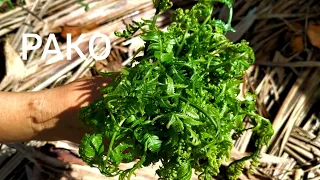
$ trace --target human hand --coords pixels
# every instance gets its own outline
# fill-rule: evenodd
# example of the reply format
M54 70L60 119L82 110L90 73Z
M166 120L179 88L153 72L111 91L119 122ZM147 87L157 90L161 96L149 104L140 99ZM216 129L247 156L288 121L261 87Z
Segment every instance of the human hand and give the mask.
M31 118L31 123L34 134L33 139L49 141L56 140L67 140L79 143L85 132L90 132L81 123L78 118L80 108L86 106L87 106L95 100L102 98L102 96L99 91L101 87L106 85L112 81L112 78L98 77L95 77L87 79L81 79L64 86L57 88L44 91L38 92L38 96L33 102L31 107L32 111L36 112L33 118Z

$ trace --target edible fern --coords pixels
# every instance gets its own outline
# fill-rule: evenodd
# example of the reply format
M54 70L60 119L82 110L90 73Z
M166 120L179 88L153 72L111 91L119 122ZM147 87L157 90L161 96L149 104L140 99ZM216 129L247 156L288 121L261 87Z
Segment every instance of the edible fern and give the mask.
M174 14L173 21L169 26L167 31L162 31L155 25L158 14L170 8L173 4L168 0L153 0L156 12L153 20L144 20L140 22L136 22L123 32L116 32L116 36L129 38L140 29L142 33L140 37L145 41L144 55L132 59L139 64L131 68L124 68L121 74L109 85L101 89L105 97L82 109L80 114L81 120L93 133L85 135L80 145L80 154L84 161L90 165L98 167L102 174L110 177L119 175L119 179L129 179L137 169L161 161L162 166L156 171L160 179L173 180L190 180L194 168L200 179L210 179L219 173L219 168L223 162L228 160L233 146L232 134L240 134L246 130L242 122L246 118L250 118L254 126L252 130L256 138L255 149L252 155L231 163L227 171L230 179L236 179L242 171L245 160L251 160L253 166L257 166L259 153L263 145L267 144L273 133L272 127L269 121L255 113L255 100L252 94L247 93L244 100L236 99L240 92L239 87L244 73L255 60L253 51L244 40L236 44L229 41L225 36L227 32L233 30L231 26L232 11L232 0L201 0L190 10L177 9ZM227 23L212 17L215 1L224 3L230 8L230 17ZM132 168L125 170L119 170L120 163L133 162L136 158L140 159Z

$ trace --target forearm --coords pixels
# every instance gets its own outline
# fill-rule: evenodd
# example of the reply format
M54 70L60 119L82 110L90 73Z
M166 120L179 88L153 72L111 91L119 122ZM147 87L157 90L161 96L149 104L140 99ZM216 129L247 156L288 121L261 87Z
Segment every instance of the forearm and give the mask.
M0 120L0 142L4 142L23 141L30 139L34 136L34 130L31 128L33 127L32 120L36 118L37 113L35 111L31 111L33 105L37 100L39 96L39 93L14 93L0 92L0 109L1 113Z
M0 142L16 142L34 140L70 140L75 142L79 142L84 133L87 132L78 119L79 110L84 106L86 106L94 100L101 98L101 94L98 92L100 87L112 81L112 79L98 77L91 79L83 79L62 87L38 92L8 93L4 92L0 92Z
M63 93L63 89L55 89L53 90L49 90L38 92L30 92L16 93L0 92L0 109L1 113L0 120L0 142L13 142L28 141L34 139L55 139L56 134L50 134L50 129L54 128L61 118L66 118L67 114L63 114L63 112L67 113L67 108L70 107L69 103L64 97L67 92ZM66 100L64 103L63 100Z

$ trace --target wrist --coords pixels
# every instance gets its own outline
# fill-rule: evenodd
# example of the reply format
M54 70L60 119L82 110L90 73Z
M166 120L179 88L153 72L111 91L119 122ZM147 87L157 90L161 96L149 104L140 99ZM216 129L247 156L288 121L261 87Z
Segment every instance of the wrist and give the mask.
M33 99L31 112L34 114L34 118L30 118L34 134L33 139L38 140L48 140L52 141L59 140L69 140L78 142L80 138L74 135L78 133L83 133L83 128L78 119L78 116L80 108L89 104L88 99L91 93L78 87L76 82L65 86L44 91L36 92L38 93L35 99Z
M30 98L28 104L28 108L27 112L29 112L29 116L28 120L30 125L30 129L32 130L32 135L31 139L38 140L42 140L46 139L46 132L53 128L55 123L58 121L57 117L55 116L56 112L55 111L61 108L58 106L62 106L57 101L57 100L52 98L54 91L50 90L44 90L46 91L41 91L33 93L29 96Z

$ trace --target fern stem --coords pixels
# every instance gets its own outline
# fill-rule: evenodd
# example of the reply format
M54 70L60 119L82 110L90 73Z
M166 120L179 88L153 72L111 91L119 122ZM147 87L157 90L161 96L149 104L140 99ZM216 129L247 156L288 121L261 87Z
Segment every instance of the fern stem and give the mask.
M177 52L177 58L181 52L182 49L185 43L187 36L187 35L189 31L189 27L187 27L184 35L181 43L179 46L179 48Z
M185 98L186 97L179 96L180 99L186 103L188 103L188 104L196 109L205 115L212 123L216 128L217 129L217 133L216 136L219 132L219 128L220 129L218 126L217 122L203 109L195 104L192 103Z
M155 15L153 19L152 25L152 29L154 29L157 21L158 15Z
M228 23L231 28L231 26L233 15L233 8L230 8L229 11L229 16Z
M120 130L120 128L125 121L125 119L123 120L119 123L119 125L118 129L114 132L110 142L109 145L109 146L106 159L108 161L110 154L110 150L111 152L116 138L116 137L118 134ZM113 120L114 121L116 121L112 113L110 113L111 117Z

